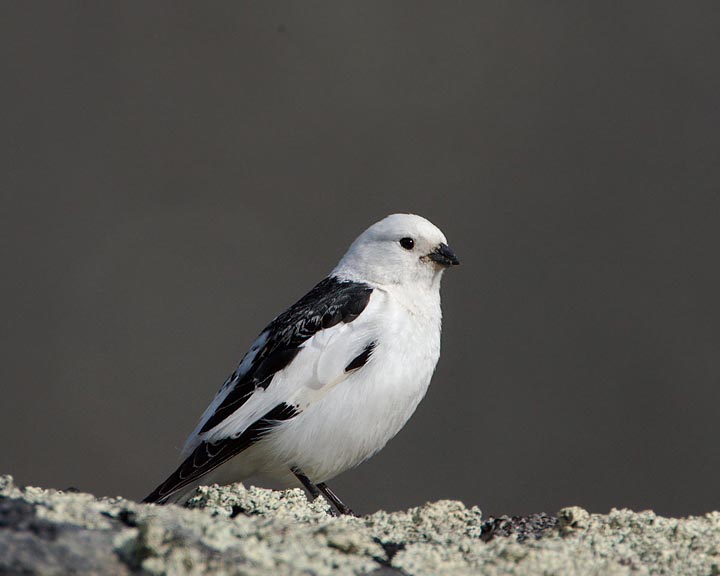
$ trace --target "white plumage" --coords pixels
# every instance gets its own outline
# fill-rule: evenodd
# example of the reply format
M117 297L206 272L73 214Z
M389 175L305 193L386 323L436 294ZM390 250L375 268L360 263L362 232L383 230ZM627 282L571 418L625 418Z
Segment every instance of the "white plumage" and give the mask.
M441 324L440 285L443 269L458 262L441 231L423 217L396 213L371 226L356 239L339 263L326 279L263 331L208 408L185 444L183 465L145 501L163 502L180 496L204 480L225 483L249 479L278 486L294 486L300 480L314 496L316 484L325 495L324 482L374 455L402 428L424 396L439 357ZM343 512L350 510L329 498Z

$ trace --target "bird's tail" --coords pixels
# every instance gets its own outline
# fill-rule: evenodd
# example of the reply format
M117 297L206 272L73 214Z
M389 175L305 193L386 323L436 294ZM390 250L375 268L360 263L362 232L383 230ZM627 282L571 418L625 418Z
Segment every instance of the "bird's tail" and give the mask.
M151 493L147 497L142 500L142 503L152 503L161 505L167 503L170 495L163 495L162 490L164 483L159 486Z

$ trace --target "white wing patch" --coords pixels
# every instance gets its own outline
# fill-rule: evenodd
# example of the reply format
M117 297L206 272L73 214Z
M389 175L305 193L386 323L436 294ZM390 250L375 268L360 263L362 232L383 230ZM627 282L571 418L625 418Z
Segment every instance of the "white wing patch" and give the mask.
M265 345L268 339L269 335L268 331L265 331L259 335L241 361L236 371L236 380L242 378L248 371L251 367L258 353Z
M344 371L346 366L377 338L377 324L371 320L375 315L373 309L377 308L385 297L381 292L374 291L364 312L351 323L340 323L327 329L321 330L304 342L297 356L283 369L277 372L266 389L257 388L243 405L216 426L202 434L198 434L203 424L214 412L232 387L220 393L206 411L198 426L188 439L184 452L187 456L202 441L214 442L226 438L239 436L252 424L280 403L286 403L302 411L319 400L351 374ZM245 364L250 351L241 364Z

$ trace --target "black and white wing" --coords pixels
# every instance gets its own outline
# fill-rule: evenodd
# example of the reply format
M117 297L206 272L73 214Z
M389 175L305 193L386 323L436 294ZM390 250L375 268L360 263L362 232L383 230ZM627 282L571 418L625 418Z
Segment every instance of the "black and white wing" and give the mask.
M368 307L374 289L366 284L329 277L325 279L285 312L273 320L254 342L236 370L225 383L203 415L196 429L190 436L183 451L186 458L174 473L143 501L160 503L254 444L281 422L294 418L367 361L376 342L372 322L357 320Z

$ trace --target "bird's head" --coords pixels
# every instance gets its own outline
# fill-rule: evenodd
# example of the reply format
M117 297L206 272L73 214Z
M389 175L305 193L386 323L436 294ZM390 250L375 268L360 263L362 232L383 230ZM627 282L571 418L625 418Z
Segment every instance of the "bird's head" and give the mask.
M340 277L382 285L412 283L416 282L433 284L438 281L446 268L459 264L459 260L448 246L444 234L434 225L423 217L411 214L393 214L374 224L362 233L352 244L333 272Z

